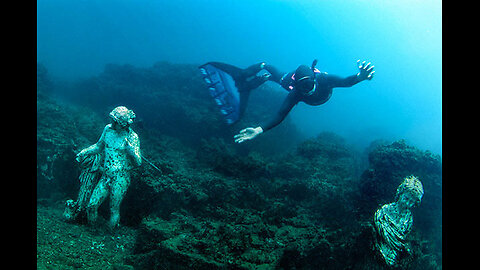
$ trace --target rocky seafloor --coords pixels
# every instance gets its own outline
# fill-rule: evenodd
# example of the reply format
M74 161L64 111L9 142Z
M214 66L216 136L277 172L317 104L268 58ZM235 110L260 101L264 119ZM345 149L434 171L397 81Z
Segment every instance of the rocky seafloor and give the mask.
M224 124L194 65L180 65L158 63L149 68L138 68L127 65L109 65L97 76L70 82L55 81L41 64L37 67L37 269L388 269L373 248L372 214L383 204L393 202L396 189L405 176L416 175L422 182L425 194L419 207L415 209L413 231L407 236L412 252L399 260L399 269L442 269L442 162L440 156L413 147L403 140L392 142L375 141L366 151L359 152L338 135L325 132L313 138L302 138L288 118L279 126L253 141L239 145L234 144L232 137L240 128L262 120L278 107L284 95L270 85L262 86L252 94L245 118L233 128ZM99 208L100 226L95 228L83 223L68 223L61 218L66 199L75 199L78 193L80 168L75 160L75 153L97 141L108 119L108 113L119 104L134 109L138 120L132 127L139 135L143 155L161 170L156 170L146 162L132 171L132 182L121 206L121 227L113 231L102 225L108 218L108 200Z

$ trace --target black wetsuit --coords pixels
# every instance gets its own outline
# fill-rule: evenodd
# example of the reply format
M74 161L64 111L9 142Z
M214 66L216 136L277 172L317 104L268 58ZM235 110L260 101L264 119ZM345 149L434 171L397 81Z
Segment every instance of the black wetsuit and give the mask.
M244 113L250 92L252 89L256 88L268 80L278 83L289 92L280 109L272 120L260 125L264 132L280 124L296 104L301 101L312 106L320 105L328 101L331 97L333 88L338 87L350 87L359 82L356 75L349 76L345 78L320 72L316 74L316 86L315 90L312 94L308 95L298 91L293 85L293 77L294 72L284 73L279 72L276 68L270 65L265 65L263 68L270 73L270 77L256 75L262 68L262 63L255 64L245 69L242 69L228 64L217 62L209 62L209 63L231 75L235 82L240 94L240 117Z
M268 79L278 83L289 92L289 93L274 118L264 124L260 125L264 132L272 128L281 123L295 105L301 101L309 105L315 106L320 105L328 101L331 97L333 88L338 87L351 87L359 82L356 75L352 75L344 78L339 76L328 74L324 72L320 72L316 74L316 87L314 92L310 95L308 95L296 90L293 86L294 81L292 77L295 73L293 71L288 73L281 73L274 67L270 65L266 65L265 68L272 76Z

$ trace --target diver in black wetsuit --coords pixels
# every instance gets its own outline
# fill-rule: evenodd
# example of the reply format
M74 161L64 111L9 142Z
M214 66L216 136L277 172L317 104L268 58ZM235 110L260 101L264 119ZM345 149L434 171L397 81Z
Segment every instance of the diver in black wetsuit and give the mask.
M329 100L335 87L350 87L364 80L372 80L374 73L374 66L368 63L357 61L357 65L359 69L359 73L344 78L322 72L315 68L317 61L316 59L310 67L305 65L300 65L294 72L284 73L279 72L275 67L263 63L255 64L245 69L241 69L231 65L217 62L209 62L214 66L230 74L233 78L240 93L240 116L245 110L247 101L251 90L259 86L268 80L278 83L289 92L280 109L272 120L255 128L251 127L241 130L240 133L234 136L235 142L240 143L246 140L250 140L262 133L280 124L296 104L301 101L309 105L315 106L323 104ZM269 72L267 74L257 75L263 69Z

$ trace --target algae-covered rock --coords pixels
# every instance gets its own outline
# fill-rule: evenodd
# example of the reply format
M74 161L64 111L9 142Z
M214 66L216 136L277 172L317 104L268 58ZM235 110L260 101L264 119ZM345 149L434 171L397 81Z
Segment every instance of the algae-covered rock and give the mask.
M254 153L250 153L247 155L241 155L232 144L227 144L222 138L211 138L207 140L202 140L201 147L197 154L199 161L214 169L215 171L228 176L240 177L253 179L257 179L261 177L265 177L267 173L267 165L266 161L262 159L262 157Z
M76 168L71 166L74 162L74 154L75 144L73 140L75 133L73 127L74 123L65 110L55 102L45 97L39 97L37 100L37 179L37 198L42 199L49 198L61 192L65 192L72 193L77 188L75 180L78 176L79 172Z

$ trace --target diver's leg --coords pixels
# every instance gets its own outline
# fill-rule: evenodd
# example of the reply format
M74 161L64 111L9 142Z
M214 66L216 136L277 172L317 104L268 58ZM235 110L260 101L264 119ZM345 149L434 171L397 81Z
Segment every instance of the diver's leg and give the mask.
M239 93L240 95L239 110L239 119L241 119L242 118L246 108L248 101L250 93L250 91L248 90L244 91L240 91Z
M116 227L119 223L120 219L120 206L126 192L129 186L130 182L130 177L127 172L120 172L115 178L112 184L111 189L111 195L110 208L111 206L110 227L112 228Z
M264 75L255 77L245 83L245 89L251 90L256 88L258 87L267 81L268 81L270 76L268 74L264 74Z
M97 185L93 191L87 206L86 209L88 222L91 224L95 223L97 219L97 212L98 208L103 202L108 195L108 183L107 185L108 178L104 176L102 176Z
M261 76L256 76L257 73L262 70L265 65L264 62L252 65L243 71L245 77L254 77L248 80L243 83L241 88L239 88L240 98L239 112L241 118L245 111L250 93L251 90L256 88L266 82L269 78L268 73Z
M229 64L218 62L209 62L206 64L210 64L217 68L222 70L232 76L235 81L236 81L242 77L242 69L239 68Z
M220 69L231 75L236 81L239 80L244 80L248 77L250 77L254 76L260 71L264 68L265 64L264 62L257 63L250 66L245 69L242 69L232 65L224 63L218 62L210 62L206 64L210 64L215 67Z
M265 64L264 62L260 62L252 65L243 70L243 76L245 77L249 77L254 76L260 71L264 68Z
M218 62L210 62L206 64L210 64L217 68L222 70L232 76L236 83L240 96L239 114L241 119L245 111L250 93L250 91L265 82L268 78L263 76L254 78L250 81L246 81L247 77L255 76L263 67L265 65L263 62L252 65L245 69L241 69L232 65L224 63Z
M278 69L271 65L265 65L264 69L268 71L271 75L268 79L271 81L275 82L280 84L280 81L282 77L285 73L280 72Z

